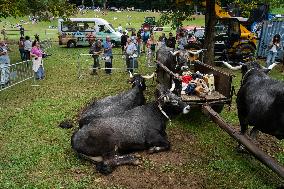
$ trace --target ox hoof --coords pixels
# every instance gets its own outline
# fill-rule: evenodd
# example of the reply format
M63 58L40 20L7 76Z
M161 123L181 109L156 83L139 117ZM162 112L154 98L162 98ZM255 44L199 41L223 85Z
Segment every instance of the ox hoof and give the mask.
M107 175L113 172L113 168L109 165L103 162L100 162L96 164L96 170L101 173L105 175Z
M240 144L240 146L239 144L236 148L237 152L242 153L248 153L248 152L244 146Z

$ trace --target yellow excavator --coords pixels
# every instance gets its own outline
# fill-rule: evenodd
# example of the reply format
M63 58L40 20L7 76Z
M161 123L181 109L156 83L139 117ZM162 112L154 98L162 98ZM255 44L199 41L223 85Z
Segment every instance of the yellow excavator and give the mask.
M215 10L217 19L217 23L215 29L216 33L215 42L216 40L215 47L215 54L223 56L221 59L241 59L245 57L249 56L255 52L257 43L256 40L257 38L255 34L248 30L245 26L241 24L238 17L233 17L216 3L215 6ZM191 4L193 0L176 0L177 5L180 3ZM199 42L200 48L204 42L204 38L200 38L198 42ZM198 48L198 45L192 44L192 48ZM206 2L204 0L201 5L206 6Z

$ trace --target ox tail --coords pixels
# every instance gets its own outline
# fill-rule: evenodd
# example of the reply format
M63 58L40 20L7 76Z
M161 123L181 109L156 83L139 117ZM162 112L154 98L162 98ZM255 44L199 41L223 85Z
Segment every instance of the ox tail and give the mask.
M62 121L59 125L59 127L63 128L64 129L69 129L73 127L73 124L71 120L66 120Z

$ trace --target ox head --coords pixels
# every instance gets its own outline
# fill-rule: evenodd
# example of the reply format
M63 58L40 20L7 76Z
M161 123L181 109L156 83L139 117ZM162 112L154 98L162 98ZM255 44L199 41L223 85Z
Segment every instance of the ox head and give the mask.
M184 102L182 100L180 97L174 94L168 89L161 85L158 85L157 88L156 93L156 97L159 105L169 116L173 116L177 115L181 113L186 114L190 111L190 106L188 105Z
M233 67L233 66L226 62L223 62L223 64L227 67L232 70L241 70L242 74L242 78L245 79L244 77L248 75L250 71L252 71L253 70L259 72L257 73L261 73L268 74L271 69L269 68L265 68L259 64L255 61L251 61L253 62L249 62L245 64L241 63L239 64L241 65L237 66Z
M130 72L129 71L130 76L129 83L131 83L133 88L136 86L138 86L141 90L145 90L146 88L145 79L150 79L154 77L154 72L151 76L145 75L147 76L144 76L140 74L133 74Z
M188 51L186 50L179 50L174 52L170 51L172 55L176 57L178 65L180 66L180 69L187 68L188 68L188 65L187 64L190 59L190 55Z

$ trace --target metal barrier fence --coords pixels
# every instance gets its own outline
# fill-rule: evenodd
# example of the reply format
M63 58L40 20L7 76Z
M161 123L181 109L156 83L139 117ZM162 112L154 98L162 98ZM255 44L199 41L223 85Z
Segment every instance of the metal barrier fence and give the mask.
M124 54L113 54L112 65L113 66L117 66L119 67L106 68L104 67L105 63L105 57L101 55L99 57L100 67L98 68L93 68L94 60L95 59L91 56L94 54L79 54L78 56L77 65L78 73L78 77L79 79L83 77L83 75L87 75L90 74L91 71L95 69L97 70L99 69L104 70L108 69L110 70L127 71L126 61L125 56ZM130 59L133 61L131 62L130 63L131 67L130 68L134 70L137 69L137 64L136 66L137 60L135 57L134 59ZM115 64L116 60L118 60L118 58L123 61L121 65ZM88 73L85 72L88 71ZM84 60L83 58L84 56Z
M13 86L23 82L30 79L34 78L34 73L32 69L32 64L31 60L29 60L27 61L20 62L13 64L9 65L9 64L0 65L0 78L1 80L0 91L2 91L12 87Z
M40 42L40 46L43 51L44 51L52 47L52 43L50 39L45 39L41 41Z

